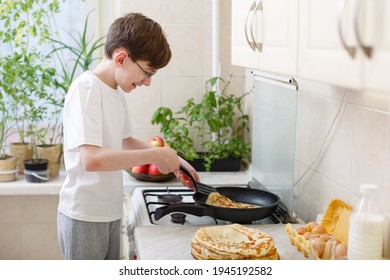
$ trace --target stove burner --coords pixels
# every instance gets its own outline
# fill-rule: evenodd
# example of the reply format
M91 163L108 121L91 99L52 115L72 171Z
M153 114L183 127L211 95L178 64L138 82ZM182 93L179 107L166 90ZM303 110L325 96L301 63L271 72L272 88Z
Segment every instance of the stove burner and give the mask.
M182 213L174 213L170 215L171 217L171 221L174 223L180 224L184 224L185 222L186 215Z
M157 196L159 202L172 203L177 203L182 201L183 199L184 198L180 195L172 194L162 194Z

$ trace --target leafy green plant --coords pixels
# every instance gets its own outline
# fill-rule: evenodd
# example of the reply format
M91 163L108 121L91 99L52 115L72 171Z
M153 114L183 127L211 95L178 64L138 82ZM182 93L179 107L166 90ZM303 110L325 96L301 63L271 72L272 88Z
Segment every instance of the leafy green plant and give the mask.
M88 32L88 23L89 17L93 10L88 13L85 21L82 33L76 31L72 32L66 31L71 39L73 44L67 44L58 39L52 38L48 38L53 44L53 49L51 53L55 54L60 64L62 70L59 74L60 79L56 79L56 83L66 94L78 71L85 71L90 69L90 67L94 60L97 60L96 53L100 48L104 46L103 37L101 37L94 41L87 36ZM66 51L71 55L71 59L65 59L66 55L63 53Z
M206 92L200 102L196 102L193 98L189 99L185 105L177 112L173 113L171 109L166 107L161 107L156 110L152 118L152 124L156 124L160 125L160 130L163 134L166 141L174 149L183 157L187 160L191 160L203 158L205 162L205 169L210 170L212 164L216 159L233 158L249 159L251 151L251 145L244 140L244 131L249 132L249 116L243 112L243 103L244 99L250 92L245 93L239 96L226 93L231 82L231 77L225 82L221 77L213 77L206 82ZM220 95L213 89L217 82L225 83ZM200 146L195 145L198 142L193 140L199 140Z
M71 39L71 43L67 44L60 40L53 37L47 37L46 39L50 40L52 49L49 55L54 55L59 63L61 71L58 71L57 75L54 80L55 85L63 93L53 98L49 98L50 104L57 108L54 115L56 117L52 119L52 123L46 127L46 133L49 137L48 145L63 141L56 140L56 137L62 139L62 123L60 123L60 113L62 110L67 92L76 75L81 73L90 69L92 63L98 59L96 52L105 45L103 42L104 37L101 37L94 41L87 36L88 32L88 23L89 17L93 10L87 14L82 32L80 33L76 31L72 32L66 31ZM46 144L41 142L41 145Z
M15 124L12 119L8 113L7 102L2 93L2 91L0 91L0 161L1 159L5 159L9 156L6 153L6 144L8 137L12 135L12 131L15 125ZM0 68L2 64L0 61Z
M0 90L7 103L8 111L6 112L8 121L15 122L20 142L25 144L26 138L30 139L33 146L43 134L37 129L42 122L50 116L48 112L49 101L53 94L55 88L54 79L56 74L54 69L51 65L51 58L40 49L33 47L43 45L46 41L45 37L49 36L52 16L59 11L59 0L25 0L13 1L9 1L2 1L0 8L0 23L2 27L0 31L0 42L6 50L0 54L1 63L0 78Z

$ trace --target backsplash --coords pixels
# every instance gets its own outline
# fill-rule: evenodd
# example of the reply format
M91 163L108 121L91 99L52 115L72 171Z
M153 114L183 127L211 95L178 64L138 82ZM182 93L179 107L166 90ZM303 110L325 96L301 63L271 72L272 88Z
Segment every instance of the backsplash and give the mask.
M325 211L331 199L338 198L354 206L358 198L360 184L371 183L379 186L382 194L381 198L383 205L390 204L390 178L389 174L390 162L390 92L362 92L304 80L299 80L296 160L295 176L297 181L308 169L318 155L325 139L329 133L328 137L318 158L294 189L294 208L298 216L307 221L315 220L317 214ZM328 132L334 122L332 129ZM337 114L337 119L333 121Z

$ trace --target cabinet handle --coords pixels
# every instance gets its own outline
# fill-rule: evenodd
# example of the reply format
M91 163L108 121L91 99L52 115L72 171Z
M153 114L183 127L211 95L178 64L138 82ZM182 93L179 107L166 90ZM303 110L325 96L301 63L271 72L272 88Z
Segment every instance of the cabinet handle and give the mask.
M246 39L246 40L248 44L254 52L256 49L255 43L250 41L248 36L247 27L248 22L250 13L256 9L256 1L254 1L249 11L248 12L246 19L244 28L244 32ZM252 26L251 28L251 34L252 32ZM252 37L253 39L253 36Z
M356 5L355 14L355 18L354 16L355 21L354 24L356 36L358 44L362 49L365 55L369 58L371 58L373 50L373 47L368 46L364 45L364 44L362 41L361 35L359 27L360 16L362 0L358 0Z
M345 11L346 5L345 5L347 0L341 0L340 2L338 20L338 25L339 37L344 48L352 58L354 58L356 54L356 49L357 48L348 46L345 40L344 35L342 31L342 23L343 15Z
M262 52L262 42L256 42L256 39L253 33L253 25L255 16L257 11L263 11L263 2L264 1L260 0L259 4L256 7L253 14L251 22L251 27L250 29L251 37L253 41L256 48L261 52ZM263 28L263 23L261 25ZM255 5L255 2L254 3ZM253 5L252 6L253 8Z

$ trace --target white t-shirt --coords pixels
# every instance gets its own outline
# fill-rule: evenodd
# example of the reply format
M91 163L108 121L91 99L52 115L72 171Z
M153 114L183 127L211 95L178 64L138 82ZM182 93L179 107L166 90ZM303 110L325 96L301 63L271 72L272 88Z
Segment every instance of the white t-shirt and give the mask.
M70 218L84 221L99 222L107 222L117 220L122 217L123 189L123 178L122 171L87 172L83 169L80 158L79 146L86 144L112 149L122 150L122 140L131 135L131 126L125 99L123 92L112 88L105 84L93 72L87 71L73 82L66 96L63 115L64 135L64 158L67 176L60 192L59 211Z

